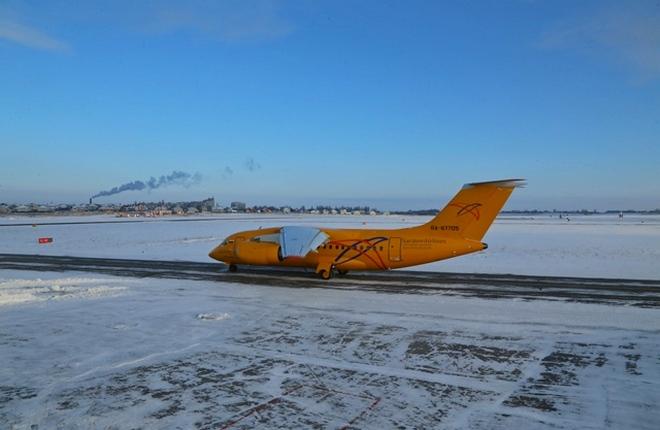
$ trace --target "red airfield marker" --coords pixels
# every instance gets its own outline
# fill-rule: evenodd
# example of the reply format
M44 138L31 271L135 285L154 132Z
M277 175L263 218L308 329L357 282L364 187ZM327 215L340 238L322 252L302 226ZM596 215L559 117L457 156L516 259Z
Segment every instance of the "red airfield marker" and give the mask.
M42 237L38 238L38 244L44 244L51 243L53 242L53 238L51 237Z

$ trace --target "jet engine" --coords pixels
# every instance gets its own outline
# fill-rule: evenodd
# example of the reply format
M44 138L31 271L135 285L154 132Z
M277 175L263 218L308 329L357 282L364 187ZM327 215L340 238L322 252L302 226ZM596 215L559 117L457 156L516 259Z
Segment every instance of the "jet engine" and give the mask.
M258 265L272 265L277 264L282 261L280 249L280 244L269 242L237 241L235 245L235 251L236 255L243 264Z

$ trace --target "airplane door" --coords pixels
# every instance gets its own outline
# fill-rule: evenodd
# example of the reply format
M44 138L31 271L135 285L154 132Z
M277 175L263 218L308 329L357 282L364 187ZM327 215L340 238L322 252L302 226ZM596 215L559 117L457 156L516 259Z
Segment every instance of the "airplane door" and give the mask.
M235 257L239 257L238 252L239 252L238 248L239 248L238 242L241 242L245 240L245 238L241 236L234 238L234 244L233 248L234 254Z
M395 262L401 261L401 238L390 238L389 241L389 260L392 261L397 261Z

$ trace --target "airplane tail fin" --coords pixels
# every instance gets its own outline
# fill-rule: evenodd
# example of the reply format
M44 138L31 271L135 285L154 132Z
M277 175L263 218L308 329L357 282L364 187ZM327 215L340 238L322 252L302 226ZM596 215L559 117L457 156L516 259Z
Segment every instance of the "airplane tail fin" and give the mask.
M525 182L521 179L509 179L496 181L473 183L466 184L446 206L428 223L433 231L443 235L457 236L474 240L481 240L515 188L524 186Z

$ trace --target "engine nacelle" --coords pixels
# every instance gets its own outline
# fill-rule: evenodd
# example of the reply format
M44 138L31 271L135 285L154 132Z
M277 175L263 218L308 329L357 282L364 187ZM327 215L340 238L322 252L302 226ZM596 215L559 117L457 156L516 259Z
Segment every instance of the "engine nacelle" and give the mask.
M273 265L277 264L281 261L280 256L280 245L275 243L269 242L241 241L235 243L235 250L236 256L240 259L242 264L257 265Z

